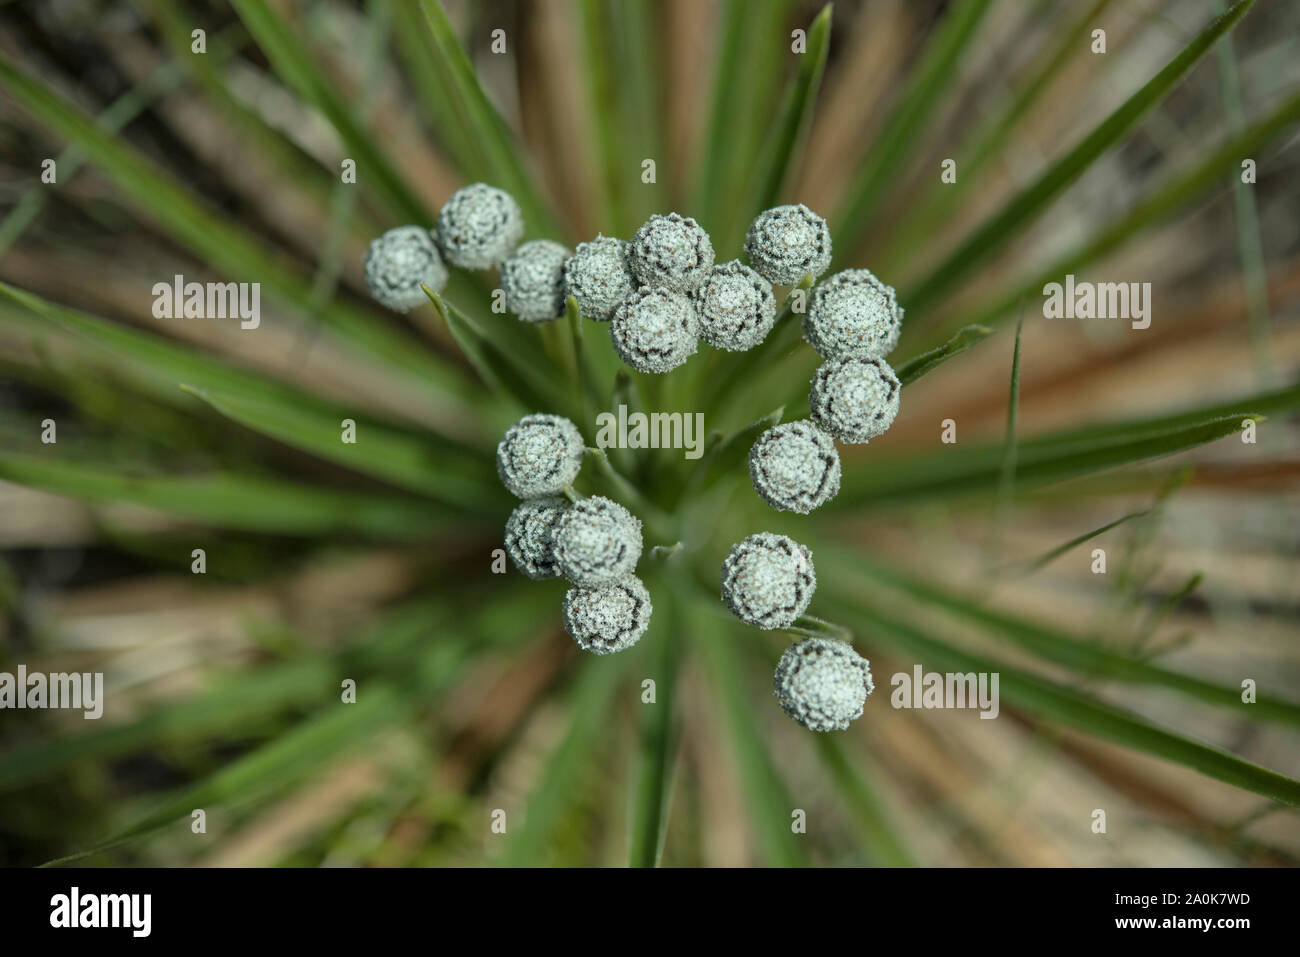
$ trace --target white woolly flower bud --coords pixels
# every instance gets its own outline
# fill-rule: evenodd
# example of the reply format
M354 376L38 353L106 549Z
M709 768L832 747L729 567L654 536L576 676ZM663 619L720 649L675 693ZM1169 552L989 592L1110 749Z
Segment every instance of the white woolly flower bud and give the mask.
M847 642L823 638L808 638L791 645L783 654L775 670L774 691L782 709L797 722L810 730L824 732L847 729L850 723L862 715L867 696L875 690L869 665Z
M692 295L698 312L701 337L712 346L729 351L745 351L762 342L773 326L776 314L776 304L771 282L737 259L714 268Z
M578 245L574 255L566 263L564 269L564 298L574 297L583 316L600 321L609 321L614 311L635 290L635 281L627 261L627 242L620 239L599 235L595 239Z
M755 491L774 509L807 514L833 498L840 490L841 464L833 440L809 420L799 420L770 428L760 435L753 446L749 458L749 471Z
M528 322L542 322L558 318L564 313L563 271L570 254L568 249L554 241L542 239L531 241L520 246L502 265L500 276L506 307L521 320Z
M636 370L649 373L665 373L681 365L696 352L698 344L699 321L694 307L687 296L661 288L642 288L631 294L626 301L615 310L611 323L611 337L614 348L623 361Z
M364 259L364 273L369 293L377 302L394 311L405 312L429 301L421 288L421 283L440 293L448 282L448 273L430 231L417 225L392 228L370 243Z
M886 357L898 344L904 310L898 305L893 287L887 286L866 269L850 269L835 274L813 289L803 321L804 338L825 358L853 355L875 358Z
M574 423L559 415L533 414L524 417L507 431L497 450L498 473L505 487L518 497L527 499L558 495L574 481L581 467L585 451L583 438Z
M475 183L456 191L442 207L437 222L436 233L444 256L452 265L467 269L488 269L501 264L517 246L524 232L522 213L515 199L507 192L483 183Z
M631 242L628 254L629 264L636 279L643 285L671 290L680 293L690 292L704 280L714 263L714 250L708 233L693 219L673 212L667 215L653 215L638 229Z
M643 545L641 521L620 504L601 496L593 496L576 502L559 517L554 530L554 554L561 573L574 585L595 586L616 582L632 574L640 557Z
M648 627L653 608L649 593L642 582L633 575L614 583L594 588L575 586L568 590L563 601L563 618L565 629L585 652L604 655L621 651L634 645L642 636Z
M884 433L894 421L899 409L901 385L895 373L883 359L848 356L827 360L817 371L812 380L810 394L811 415L819 426L836 438L846 443L864 443Z
M829 267L832 257L831 235L826 221L803 204L778 206L763 212L752 223L746 238L745 250L755 269L776 285L797 285L807 275L819 276Z
M569 504L565 498L551 497L526 500L514 510L507 521L505 529L505 544L507 552L518 569L529 578L539 580L559 577L560 573L555 557L553 535L555 525Z
M815 590L816 582L811 552L804 546L783 535L765 532L751 535L733 546L722 566L722 599L736 616L744 622L766 630L789 627L804 613Z

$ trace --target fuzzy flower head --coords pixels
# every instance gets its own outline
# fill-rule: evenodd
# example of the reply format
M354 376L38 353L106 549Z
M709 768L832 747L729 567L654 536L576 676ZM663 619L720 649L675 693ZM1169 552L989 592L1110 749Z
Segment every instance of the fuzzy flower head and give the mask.
M413 225L391 229L370 243L364 259L364 275L370 295L382 305L394 311L405 312L429 301L421 288L421 283L440 293L448 282L448 271L429 230Z
M592 496L575 503L559 517L554 530L554 554L560 571L572 584L591 587L614 583L632 574L641 555L643 545L641 521L620 504L601 496Z
M623 240L598 234L596 239L578 244L574 255L566 262L563 272L563 300L571 296L576 299L581 315L599 321L609 321L615 309L631 295L635 288L635 281L628 264L627 254L628 244Z
M559 243L544 239L531 241L520 246L502 265L500 276L506 307L520 319L527 322L542 322L558 318L564 312L563 274L564 266L570 255L569 250Z
M822 429L841 441L849 443L864 443L884 433L894 421L899 409L901 386L897 376L883 359L850 356L827 360L817 371L812 380L810 395L812 417Z
M827 221L802 204L775 207L759 214L751 225L746 238L745 249L754 268L773 283L779 285L797 285L808 274L818 277L829 267L832 256L832 241Z
M505 544L507 552L518 569L529 578L539 580L559 577L560 571L555 558L553 536L554 526L569 504L566 499L558 497L525 500L511 514L505 528Z
M583 438L574 423L559 415L533 414L524 417L507 431L497 449L498 474L508 490L520 498L528 499L559 495L573 482L580 470L585 451Z
M898 305L893 287L887 286L866 269L849 269L833 275L813 289L803 321L804 338L826 359L852 355L883 359L897 346L904 310Z
M600 655L618 652L633 646L647 630L653 608L649 593L642 582L634 576L629 576L617 582L599 587L574 586L567 591L563 601L563 619L565 628L582 650Z
M661 288L642 288L630 295L626 301L615 310L611 323L611 337L614 348L625 363L638 371L650 373L665 373L681 365L698 350L699 320L693 304L687 296Z
M771 284L762 276L738 260L714 267L693 295L699 317L701 337L712 346L729 351L745 351L759 344L773 327L776 313L776 304Z
M785 628L793 624L806 610L816 586L816 582L811 553L806 547L783 535L765 532L751 535L733 546L722 566L722 599L740 620L763 629Z
M477 183L462 188L453 194L441 209L437 222L436 233L444 256L452 265L467 269L488 269L501 264L517 246L525 230L521 210L514 198L503 190L481 183Z
M798 723L811 730L824 732L847 729L851 721L861 716L867 697L874 689L868 661L860 656L847 642L822 638L808 638L791 645L781 657L774 674L774 691L783 710Z
M644 285L684 293L694 289L705 279L714 263L714 250L708 233L692 218L682 216L674 212L667 215L652 215L636 232L629 247L629 264L638 282Z
M839 492L841 477L841 464L833 440L808 419L774 426L760 435L751 450L749 464L751 480L757 493L774 509L806 514L826 503Z

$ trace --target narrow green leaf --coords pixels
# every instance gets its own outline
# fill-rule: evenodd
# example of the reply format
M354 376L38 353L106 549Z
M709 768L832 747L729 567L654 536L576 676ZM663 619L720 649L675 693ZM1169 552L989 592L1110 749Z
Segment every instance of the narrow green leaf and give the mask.
M236 11L270 61L274 70L303 100L317 108L339 134L349 157L356 161L359 174L358 181L381 196L393 214L411 222L430 224L434 214L415 191L389 162L373 134L363 128L345 99L317 65L317 56L302 43L298 35L265 0L232 0Z
M897 824L889 820L882 805L862 774L850 763L839 735L828 734L815 734L819 756L830 773L839 793L857 823L871 863L883 867L915 867L915 862L899 839Z
M443 125L438 131L463 145L457 152L466 175L484 180L511 193L520 204L530 233L558 240L568 236L568 230L558 221L522 160L523 153L510 130L484 92L439 0L421 0L425 26L415 27L409 3L400 1L396 6L398 36L406 48L408 63L420 57L426 58L418 74L425 104L434 108ZM473 150L464 144L474 144Z
M1043 485L1183 451L1240 431L1243 418L1261 418L1263 414L1300 408L1300 384L1290 388L1156 418L1108 423L1025 440L1018 447L1017 482L1023 487ZM930 455L875 461L871 470L857 470L845 476L842 492L828 507L841 508L868 502L882 503L941 495L962 495L988 488L998 477L1003 446L996 444L953 449Z
M847 260L873 227L872 217L881 199L892 186L902 164L911 153L942 94L949 89L958 62L974 36L979 24L990 5L989 0L965 0L948 7L937 31L928 44L919 63L906 80L906 87L897 105L874 140L838 212L833 218L833 233L836 238L837 260ZM903 300L908 308L912 308L911 300Z
M0 56L0 84L29 112L62 137L75 144L123 190L136 205L203 261L239 281L259 281L271 294L309 317L318 315L343 338L394 369L405 372L413 384L443 402L459 402L468 385L453 366L435 359L409 336L336 298L316 311L312 305L311 286L294 264L273 246L249 235L208 205L197 200L165 170L95 124L92 119Z
M905 386L916 380L947 360L965 351L992 334L993 330L987 326L977 325L968 325L957 331L945 344L924 352L903 363L895 370L901 384Z
M830 549L844 567L858 569L890 587L901 590L929 608L941 608L980 626L990 638L1019 648L1048 661L1096 678L1158 687L1177 692L1204 703L1234 711L1244 717L1300 727L1300 704L1263 695L1253 704L1242 703L1240 688L1216 684L1156 666L1131 654L1114 651L1084 637L985 607L983 597L957 594L928 583L919 578L857 554L840 549ZM847 575L842 575L845 585L850 584ZM1187 594L1180 589L1178 601Z
M612 658L590 662L580 672L576 687L571 694L572 718L568 732L547 760L541 779L529 796L524 809L522 826L512 832L499 863L509 867L535 867L546 863L546 852L557 822L571 801L576 783L584 773L591 773L588 757L595 744L608 730L608 714L609 702L621 677L620 659Z
M655 680L655 702L640 705L642 713L629 839L629 867L654 867L660 864L666 835L673 766L680 738L680 718L677 712L677 683L681 651L680 623L675 613L676 603L656 601L655 613L667 626L658 637L650 676Z
M356 442L342 442L342 416L323 414L317 409L268 401L225 389L203 388L182 383L180 387L231 420L300 450L460 508L481 514L492 512L507 497L493 494L497 487L490 469L480 462L474 463L452 457L448 451L420 438L362 419L351 417L356 429Z
M1292 806L1300 806L1300 782L1246 761L1226 752L1165 730L1092 697L1019 670L991 658L969 654L946 645L905 624L888 618L864 603L852 602L841 605L839 614L855 614L871 638L884 641L917 658L927 669L956 673L983 672L998 673L1002 700L1012 705L1086 734L1179 764L1226 783Z
M439 506L412 500L342 492L275 480L220 474L186 476L129 474L41 457L0 453L0 478L89 502L129 502L216 527L297 535L357 534L382 538L419 538L458 524L458 519Z
M1015 127L1058 77L1065 74L1065 68L1072 58L1088 48L1086 38L1112 0L1096 0L1093 4L1063 30L1052 30L1058 40L1037 58L1029 77L1009 99L994 119L983 126L957 154L956 167L960 174L954 183L944 183L935 178L928 179L928 189L916 204L910 204L896 230L891 232L889 243L880 252L880 275L895 275L908 264L952 212L972 187L985 181L976 173L1004 146ZM1048 13L1053 16L1057 9L1048 5Z
M392 688L374 683L353 705L327 705L318 715L287 734L224 767L209 778L168 801L130 827L98 844L42 865L48 867L72 863L144 838L189 815L194 808L249 803L274 786L280 788L309 774L324 763L372 739L378 730L404 720L410 711L407 701Z
M1021 573L1027 575L1040 569L1079 545L1132 520L1152 515L1154 510L1149 508L1128 513L1049 550L1037 558L1025 563Z
M790 810L793 806L786 787L774 765L763 736L755 721L754 708L743 679L745 669L735 647L736 641L732 628L716 628L703 610L694 610L693 615L697 622L695 634L709 634L709 640L697 642L703 653L713 688L731 734L732 752L740 773L741 785L747 799L747 815L765 862L773 866L791 867L805 864L804 853L790 827Z
M745 215L746 220L777 204L790 174L798 159L811 121L829 50L833 4L827 3L815 18L807 33L807 46L798 71L787 91L779 118L769 132L756 164L754 194Z
M1100 156L1122 139L1147 112L1164 98L1216 41L1230 30L1253 4L1255 0L1239 0L1224 14L1216 18L1157 74L1064 156L1052 164L1037 180L984 222L952 253L900 299L914 316L921 313L1000 249L1029 224Z
M715 66L709 122L700 141L692 215L709 231L717 248L728 249L739 245L737 193L729 184L747 181L749 166L762 141L763 131L768 127L778 82L783 71L779 62L787 37L782 25L789 4L784 0L728 0L720 15L721 32L718 48L713 58Z
M967 318L973 314L977 323L992 324L1008 315L1022 297L1040 295L1045 283L1056 281L1116 250L1148 228L1162 221L1202 197L1228 176L1239 170L1242 156L1257 156L1264 147L1300 121L1300 94L1291 97L1239 135L1230 138L1140 202L1126 214L1100 230L1095 235L1023 281L1016 281L1008 291L966 313Z
M529 412L557 409L576 415L572 400L560 390L557 376L549 362L541 362L535 354L530 358L520 351L518 342L508 337L490 337L479 325L428 287L423 286L424 291L447 326L460 349L485 383L503 397L514 402Z

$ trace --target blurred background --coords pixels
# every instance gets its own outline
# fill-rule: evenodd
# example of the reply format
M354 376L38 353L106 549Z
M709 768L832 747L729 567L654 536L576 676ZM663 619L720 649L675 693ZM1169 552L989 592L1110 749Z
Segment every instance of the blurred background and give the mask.
M0 670L103 671L108 705L99 722L69 711L0 711L0 864L25 867L72 854L95 866L407 866L649 863L673 865L1290 866L1300 859L1300 648L1300 217L1300 4L1259 2L1222 41L1196 51L1196 40L1225 6L1210 0L836 2L687 0L128 2L18 0L0 13L0 609ZM528 408L486 387L432 307L397 316L369 303L360 267L367 241L392 226L431 221L451 191L480 179L512 190L526 210L529 238L628 237L650 212L694 214L711 232L720 262L738 256L749 219L772 202L803 202L831 220L838 268L866 266L897 289L907 313L899 363L977 322L979 342L907 387L895 426L871 446L842 448L846 486L832 509L794 520L762 508L739 465L699 507L701 567L715 570L731 541L763 528L812 545L821 584L810 611L849 626L877 682L863 718L828 742L788 721L771 696L771 669L789 637L742 628L715 601L651 571L656 621L636 650L604 660L582 656L559 625L563 585L490 572L510 502L490 469L499 433ZM817 363L794 347L710 397L696 356L671 408L707 408L709 429L735 430L795 398ZM173 277L263 282L261 327L153 317L151 287ZM1151 282L1152 324L1042 318L1042 283L1067 272L1095 282ZM1003 672L1001 715L890 708L890 675L925 670ZM544 353L552 341L487 308L493 280L456 274L445 296L492 335ZM1128 123L1114 117L1187 49L1196 53ZM642 460L637 474L667 508L687 479ZM364 462L337 448L337 421L357 419ZM1013 436L1007 443L1016 319L1023 309ZM1262 411L1254 445L1219 420ZM1104 453L1079 429L1135 421L1108 434ZM609 355L595 355L602 398L611 390ZM338 702L343 680L357 681L357 704ZM1184 426L1203 430L1165 447L1161 437ZM1244 679L1258 683L1258 704L1240 703ZM57 445L40 442L43 420L57 421ZM347 158L357 160L357 185L339 182ZM939 442L944 419L956 422L957 445ZM939 181L943 160L956 159L957 183ZM792 810L807 812L807 834L791 833ZM644 678L657 681L658 703L641 702Z

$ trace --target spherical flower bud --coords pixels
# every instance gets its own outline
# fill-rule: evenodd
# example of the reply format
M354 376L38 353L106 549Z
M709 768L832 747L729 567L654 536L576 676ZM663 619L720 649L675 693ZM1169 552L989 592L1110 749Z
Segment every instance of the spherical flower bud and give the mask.
M791 645L781 657L774 674L774 691L782 709L797 722L810 730L826 732L846 729L851 722L862 715L867 696L874 690L869 664L847 642L823 638L808 638Z
M591 496L574 504L559 517L554 530L554 554L561 573L574 585L595 586L613 583L632 574L641 555L643 543L641 522L620 504L601 496Z
M520 319L527 322L541 322L557 318L564 313L563 271L570 254L567 248L550 240L534 240L520 246L502 265L500 276L506 307Z
M714 268L692 295L699 318L701 335L711 346L730 351L744 351L756 346L765 338L775 322L776 304L771 283L737 259Z
M695 308L687 296L661 288L640 288L615 310L611 323L611 337L615 350L625 363L638 371L650 373L665 373L681 365L698 349L699 320Z
M585 452L584 441L576 426L565 417L545 414L533 414L524 417L507 431L497 450L498 473L505 487L518 497L527 499L558 495L574 481L580 469Z
M524 225L521 210L513 197L503 190L481 183L474 183L455 192L441 209L436 228L438 240L444 256L452 265L467 269L488 269L501 264L512 252L523 235Z
M751 535L733 546L722 566L722 599L736 616L746 623L768 630L789 627L805 612L817 584L811 553L806 547L783 535L765 532Z
M505 544L507 552L518 569L529 578L539 580L558 577L560 572L555 558L553 536L554 526L569 504L565 498L551 497L526 500L514 510L507 521L505 529Z
M780 285L797 285L807 275L819 276L829 267L832 256L831 237L827 221L802 204L778 206L763 212L752 223L747 235L745 250L754 268L773 283Z
M883 359L850 356L827 360L817 371L812 380L810 399L812 417L822 429L841 441L849 443L864 443L884 433L894 421L899 409L901 385L895 373Z
M624 240L599 235L592 241L580 243L564 268L564 298L574 297L583 316L600 321L609 321L614 311L635 290L635 281L627 261L627 244Z
M370 295L388 309L404 312L429 301L421 288L422 283L438 293L446 287L448 273L430 231L414 225L392 228L370 243L364 259L364 275Z
M634 645L647 629L653 608L649 594L643 583L633 575L614 583L597 587L574 586L567 591L563 601L563 618L565 629L584 651L602 655L622 651Z
M809 420L801 420L772 427L760 435L750 452L749 469L752 483L758 494L775 509L806 514L826 503L839 492L841 477L841 463L832 439Z
M882 359L896 347L900 336L903 310L897 303L894 289L884 284L866 269L850 269L835 274L813 289L803 321L804 338L825 358L853 355Z
M638 282L644 285L685 293L694 289L704 280L714 263L714 250L709 236L693 218L681 216L675 212L668 215L653 215L636 231L629 248L629 264Z

